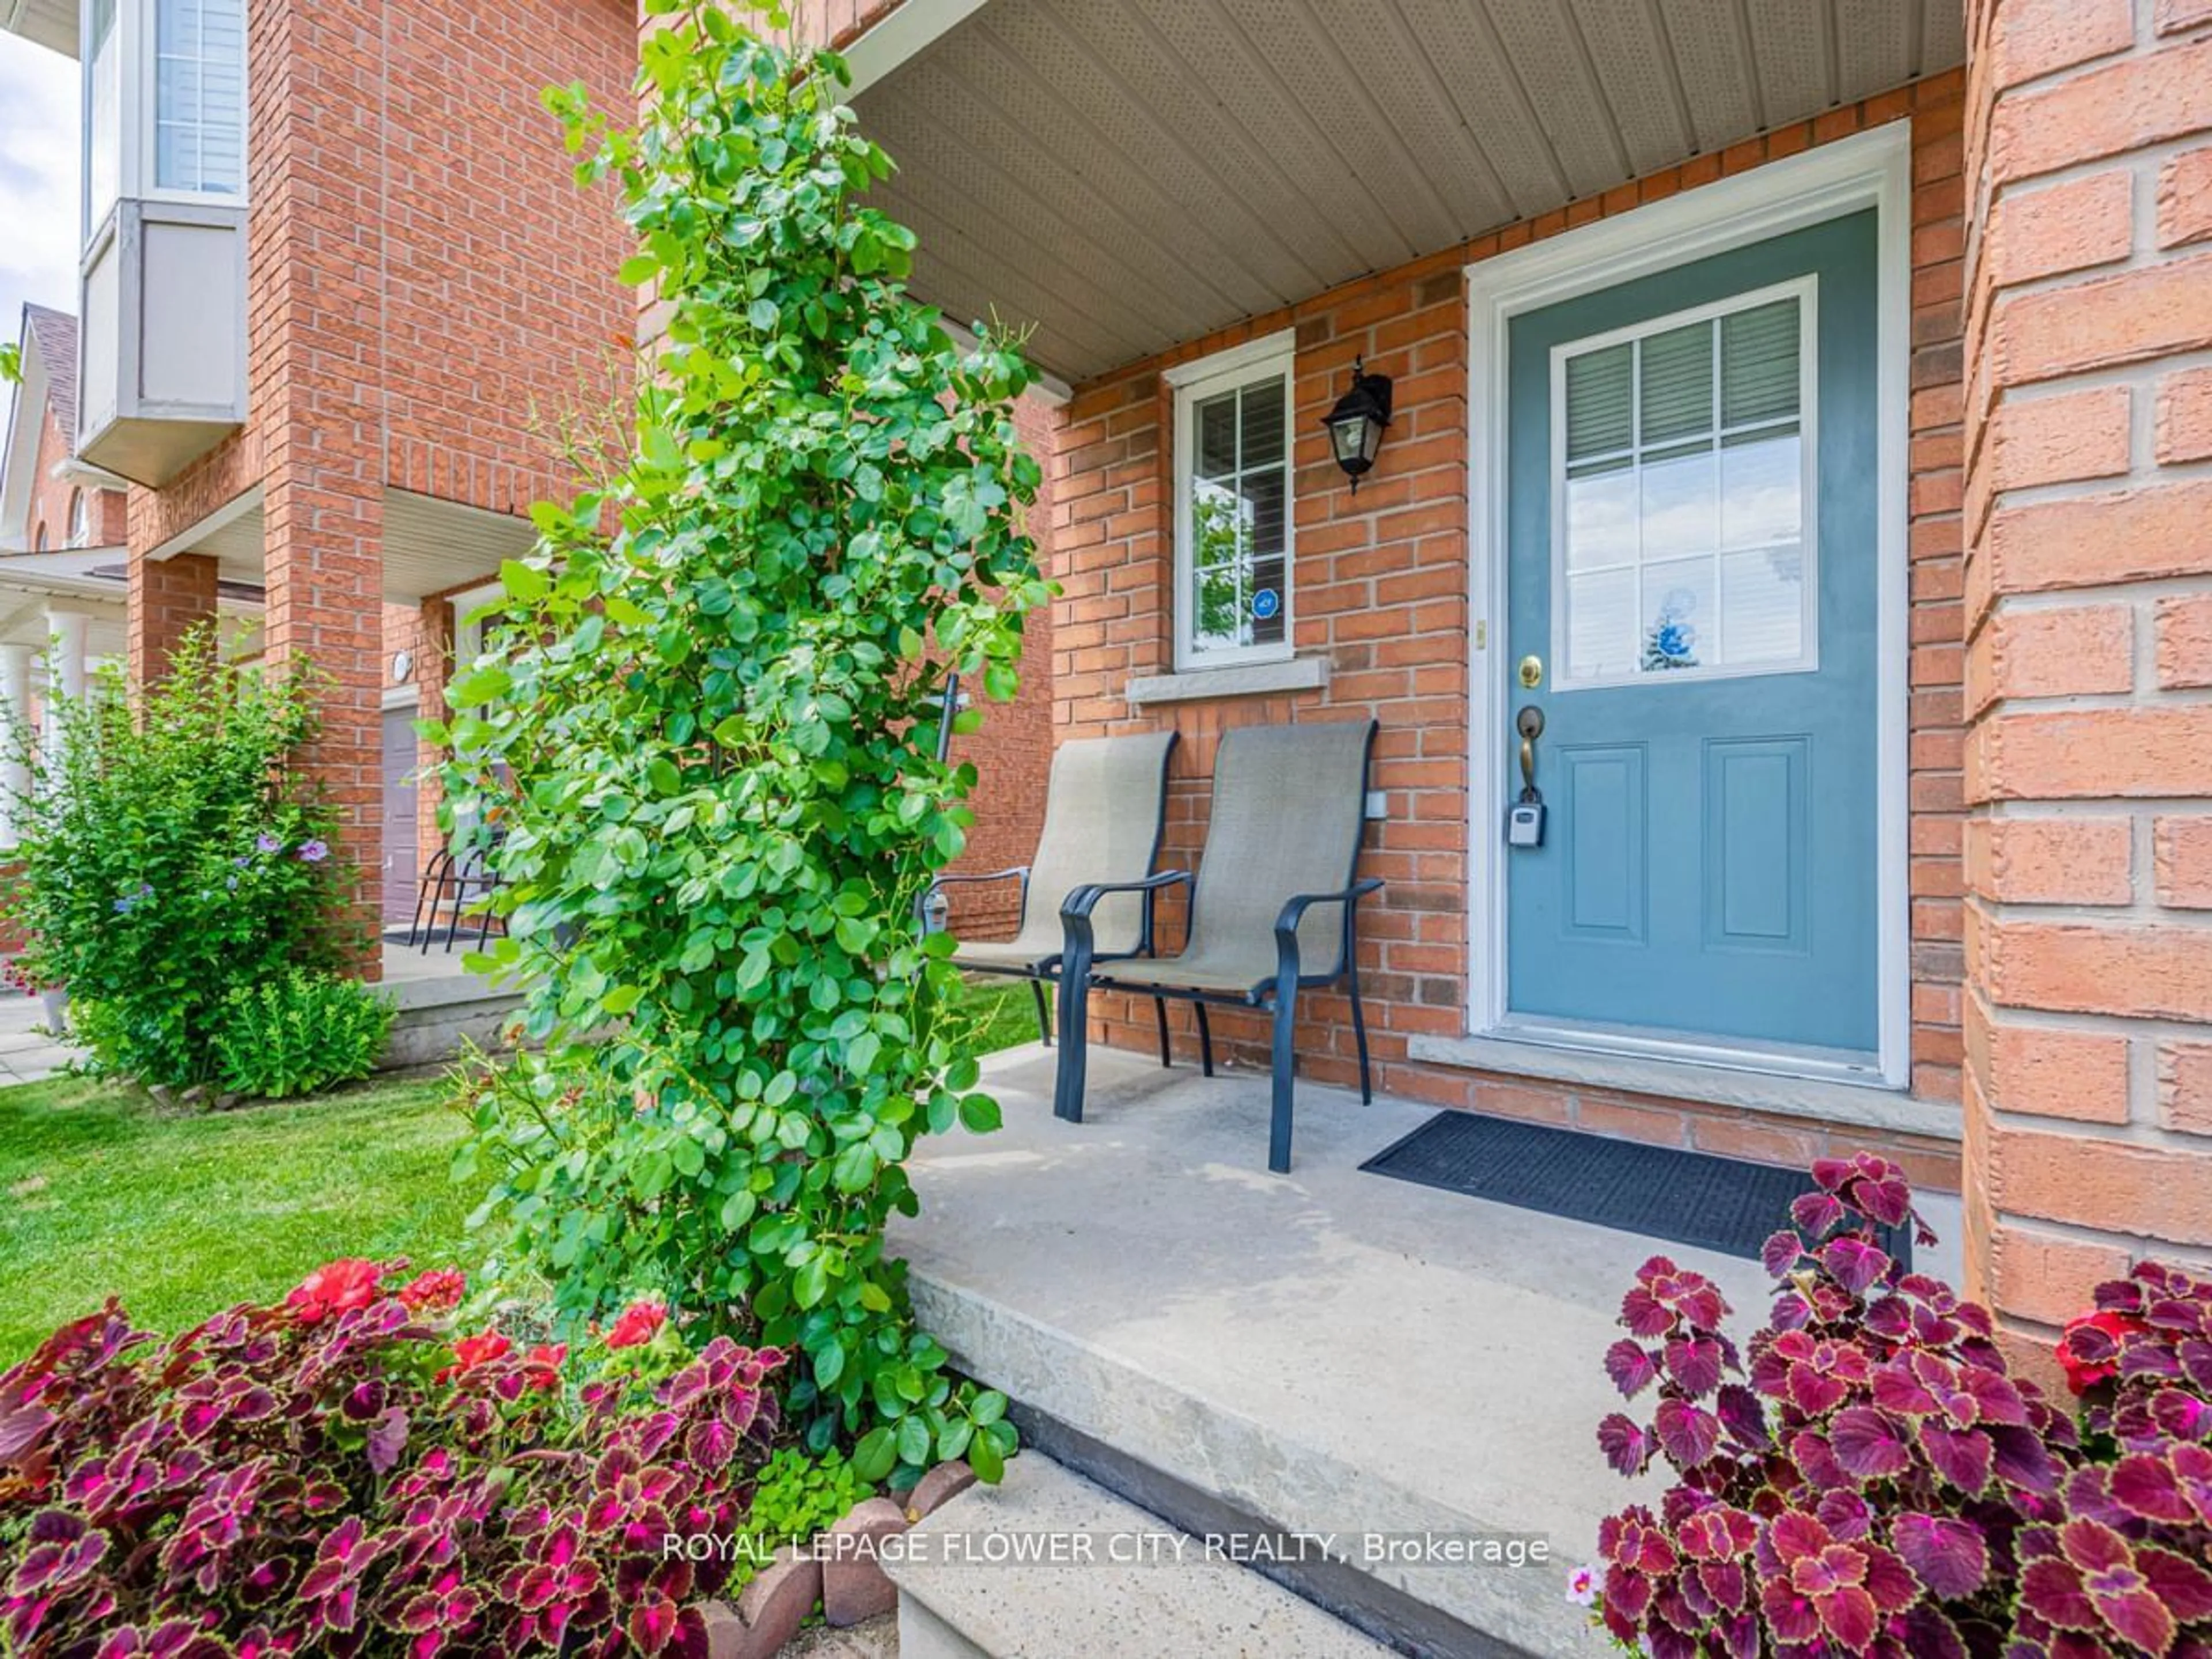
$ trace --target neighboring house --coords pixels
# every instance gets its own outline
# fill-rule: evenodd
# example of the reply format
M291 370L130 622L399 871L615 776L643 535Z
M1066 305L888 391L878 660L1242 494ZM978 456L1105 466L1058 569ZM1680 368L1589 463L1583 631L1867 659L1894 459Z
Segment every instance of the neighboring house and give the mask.
M2205 0L1934 0L1910 5L1510 0L1256 5L1247 1L814 0L803 26L848 50L860 121L900 161L880 205L921 233L916 289L951 313L1034 324L1033 355L1070 386L1056 459L1054 727L1058 738L1174 726L1184 732L1167 865L1188 867L1200 842L1215 738L1244 722L1377 719L1380 810L1361 868L1387 879L1362 955L1382 1085L1405 1097L1778 1162L1869 1146L1966 1195L1969 1275L2015 1334L2050 1327L2136 1252L2212 1247L2212 12ZM1322 424L1360 370L1390 381L1390 422L1356 493ZM1540 847L1508 847L1525 708L1544 717L1531 758L1548 815ZM1312 1077L1352 1078L1346 1008L1321 999L1299 1050ZM1148 1007L1107 1012L1115 1041L1150 1043Z
M435 754L417 745L412 722L439 714L459 623L501 564L533 545L528 506L577 487L562 435L623 400L634 355L635 295L615 281L628 236L610 200L580 190L542 89L580 82L611 107L629 98L638 15L629 0L518 0L484 9L404 0L365 9L278 0L30 0L0 5L0 24L78 60L87 110L82 325L73 453L131 484L126 526L111 523L107 539L128 546L128 656L135 676L155 673L183 629L212 612L226 582L260 591L267 659L310 656L331 685L313 764L342 809L362 915L404 923L413 911L417 870L440 847ZM1047 752L1042 685L1023 712L1035 730L1024 765L991 757L1034 830Z

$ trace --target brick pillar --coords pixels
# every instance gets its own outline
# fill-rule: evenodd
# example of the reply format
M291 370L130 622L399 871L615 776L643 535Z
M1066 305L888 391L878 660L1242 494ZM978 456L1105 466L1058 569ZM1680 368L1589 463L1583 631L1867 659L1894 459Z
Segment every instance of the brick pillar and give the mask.
M2212 347L2212 3L2196 0L1971 0L1966 175L1972 184L1966 349L1967 911L1966 1154L1969 1285L1998 1310L2014 1352L2045 1367L2054 1326L2085 1307L2090 1285L2147 1254L2212 1244L2212 370L2179 360Z
M185 554L159 561L148 558L143 549L134 545L129 556L127 615L128 668L131 684L143 686L164 674L173 653L186 632L196 624L213 622L217 615L218 561L210 556Z
M294 459L272 471L265 484L266 664L276 674L301 658L313 665L320 693L321 728L303 759L304 770L337 812L336 856L341 862L349 906L340 921L358 936L362 977L380 979L382 800L381 490L331 477L323 465Z
M375 95L342 96L343 87L369 84L381 11L318 6L307 0L270 0L250 9L251 53L268 69L257 76L252 158L256 422L263 436L266 659L272 673L305 659L319 677L322 726L301 767L337 810L336 848L349 901L342 921L359 944L362 975L380 977L382 571L386 456L385 356L375 298L390 220L382 102ZM258 118L264 101L284 109L286 99L313 99L313 123Z

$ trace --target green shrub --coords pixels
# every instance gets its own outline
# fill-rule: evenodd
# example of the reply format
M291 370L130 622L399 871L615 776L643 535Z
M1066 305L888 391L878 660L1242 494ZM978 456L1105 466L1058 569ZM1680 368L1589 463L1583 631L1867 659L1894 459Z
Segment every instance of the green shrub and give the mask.
M15 803L21 874L0 901L27 940L21 968L37 984L67 986L74 1024L101 1069L137 1076L149 1085L183 1085L209 1081L216 1065L211 1036L232 992L266 982L294 967L335 967L349 951L337 932L331 817L289 769L317 726L311 687L302 672L278 680L222 662L211 628L197 629L178 647L167 678L143 692L128 690L118 671L105 672L87 700L62 707L59 752L41 756L23 742L33 778L30 792Z
M672 26L643 37L642 127L611 131L577 90L554 94L591 178L617 178L641 247L622 280L653 283L670 311L667 341L640 374L636 452L604 493L536 513L544 544L501 571L513 629L451 688L449 798L501 824L499 962L524 970L526 1036L544 1045L477 1088L475 1164L494 1182L488 1206L575 1322L647 1293L715 1331L793 1353L792 1413L817 1453L847 1436L867 1479L963 1455L992 1480L1017 1439L1002 1399L953 1376L944 1348L914 1326L903 1262L884 1248L887 1217L918 1206L902 1165L921 1133L994 1128L949 936L921 937L915 913L935 872L962 852L975 771L937 758L938 714L950 670L992 701L1013 696L1024 612L1048 599L1023 520L1042 475L1018 441L1015 405L1033 373L1004 337L963 348L904 289L915 237L864 203L890 161L854 129L834 56L790 57L712 8L648 0Z
M741 1579L750 1577L784 1545L805 1542L822 1534L876 1492L836 1449L816 1456L794 1445L775 1452L758 1475L749 1512L744 1547L732 1552Z
M393 1005L357 981L307 969L293 969L259 986L236 989L225 1000L212 1039L217 1063L216 1081L225 1091L271 1098L316 1092L332 1085L368 1075L380 1059L393 1018Z

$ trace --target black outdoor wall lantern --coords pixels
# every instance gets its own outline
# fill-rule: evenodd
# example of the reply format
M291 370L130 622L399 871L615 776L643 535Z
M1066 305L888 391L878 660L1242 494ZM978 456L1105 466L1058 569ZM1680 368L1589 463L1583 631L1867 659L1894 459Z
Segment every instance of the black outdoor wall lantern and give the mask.
M1371 469L1379 453L1384 428L1389 423L1392 404L1392 382L1388 376L1364 373L1362 362L1355 358L1352 388L1338 399L1323 422L1329 434L1334 459L1351 480L1354 494L1359 477Z

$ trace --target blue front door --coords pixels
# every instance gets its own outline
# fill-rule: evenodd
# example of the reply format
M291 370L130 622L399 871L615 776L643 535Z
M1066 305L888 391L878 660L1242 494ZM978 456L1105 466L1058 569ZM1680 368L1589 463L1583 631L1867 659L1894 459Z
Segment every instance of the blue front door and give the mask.
M1540 847L1507 848L1509 1025L1873 1065L1879 1042L1877 848L1877 273L1875 214L1869 210L1518 316L1510 325L1510 715L1534 708L1544 720L1532 755L1547 819ZM1518 734L1506 734L1514 796L1522 788Z

